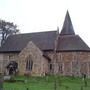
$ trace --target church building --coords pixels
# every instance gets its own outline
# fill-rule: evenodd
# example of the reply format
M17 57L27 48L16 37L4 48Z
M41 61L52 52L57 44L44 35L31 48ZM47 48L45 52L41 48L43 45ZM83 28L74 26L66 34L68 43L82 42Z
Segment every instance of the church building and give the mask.
M81 76L82 74L86 74L89 78L90 74L90 49L86 43L82 40L80 36L75 34L73 27L68 11L67 11L65 19L61 32L59 34L59 29L54 31L39 32L33 33L18 34L9 36L5 41L5 42L0 48L0 73L9 74L14 74L23 75L40 76L44 76L48 74L52 75L55 74L53 75L59 74L57 75L74 76ZM12 63L16 63L16 71L14 71ZM15 69L15 66L14 67Z

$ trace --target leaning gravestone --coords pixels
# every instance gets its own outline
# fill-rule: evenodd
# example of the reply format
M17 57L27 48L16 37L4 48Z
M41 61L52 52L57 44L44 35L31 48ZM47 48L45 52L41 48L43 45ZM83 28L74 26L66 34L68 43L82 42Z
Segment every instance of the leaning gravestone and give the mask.
M0 90L3 90L3 77L4 76L0 75Z

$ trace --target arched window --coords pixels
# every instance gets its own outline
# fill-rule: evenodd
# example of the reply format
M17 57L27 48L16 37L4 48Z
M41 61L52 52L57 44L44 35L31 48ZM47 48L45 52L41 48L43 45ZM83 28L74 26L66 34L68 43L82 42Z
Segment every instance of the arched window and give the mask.
M31 56L29 56L28 58L27 56L26 65L26 70L31 71L32 71L33 63L32 58L31 60Z

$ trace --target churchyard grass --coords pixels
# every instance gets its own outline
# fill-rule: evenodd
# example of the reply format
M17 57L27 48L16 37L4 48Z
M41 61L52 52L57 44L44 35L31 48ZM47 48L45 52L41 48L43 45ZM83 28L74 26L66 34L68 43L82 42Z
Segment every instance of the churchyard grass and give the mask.
M29 77L21 76L18 76L14 77L14 80L16 80L16 82L4 82L3 87L4 85L4 90L90 90L90 79L86 79L87 85L85 86L84 80L81 78L70 77L58 76L52 76L38 77Z

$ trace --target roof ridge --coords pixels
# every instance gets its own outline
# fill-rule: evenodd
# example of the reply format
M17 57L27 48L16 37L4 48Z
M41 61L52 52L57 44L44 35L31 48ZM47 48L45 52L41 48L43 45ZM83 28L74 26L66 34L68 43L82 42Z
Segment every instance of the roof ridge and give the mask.
M1 53L3 50L3 52L16 51L20 51L26 46L29 41L33 41L38 47L39 48L42 50L53 50L54 45L54 41L55 41L57 35L57 31L48 31L46 32L41 33L43 32L41 32L37 33L39 32L35 33L27 33L21 34L13 35L9 37L8 37L6 41L2 47L2 49L0 49Z
M46 31L36 32L24 33L14 34L17 35L21 35L32 34L43 33L53 32L57 32L57 30L52 30L54 31ZM13 36L15 35L10 35Z

